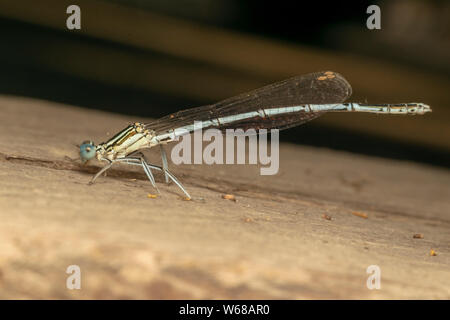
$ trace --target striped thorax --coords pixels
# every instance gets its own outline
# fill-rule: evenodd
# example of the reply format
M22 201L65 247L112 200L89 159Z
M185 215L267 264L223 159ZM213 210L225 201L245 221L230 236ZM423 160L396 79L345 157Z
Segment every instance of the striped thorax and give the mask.
M104 158L111 160L124 157L140 149L148 147L151 136L151 132L147 129L144 128L144 124L140 123L135 123L130 125L121 131L112 138L106 142L98 145L96 152L96 156L98 160L102 160Z

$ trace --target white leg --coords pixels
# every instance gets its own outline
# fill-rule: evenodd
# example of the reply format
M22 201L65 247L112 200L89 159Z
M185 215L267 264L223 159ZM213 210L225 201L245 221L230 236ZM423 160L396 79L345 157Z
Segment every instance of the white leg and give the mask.
M102 168L91 180L89 183L89 185L92 185L95 181L102 173L107 171L113 164L114 163L113 161L109 161L109 163Z
M167 185L169 182L169 177L167 173L168 169L168 165L167 156L164 148L162 144L160 144L160 148L162 160L162 166L164 170L165 176L165 181Z
M177 186L181 189L188 199L191 199L191 197L187 191L183 186L178 180L170 171L166 170L159 166L150 164L147 163L144 158L130 157L126 157L128 158L123 158L117 159L114 161L123 162L124 162L128 164L142 166L145 172L145 166L150 172L150 169L153 169L164 172Z

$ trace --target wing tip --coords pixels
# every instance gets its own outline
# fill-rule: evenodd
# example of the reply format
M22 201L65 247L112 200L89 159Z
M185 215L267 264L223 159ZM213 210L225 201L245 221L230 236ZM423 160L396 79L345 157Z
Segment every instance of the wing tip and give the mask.
M352 94L352 88L349 82L340 74L336 72L328 70L329 71L323 71L315 73L315 79L322 82L333 80L331 81L335 82L337 81L341 84L341 88L344 92L347 100Z

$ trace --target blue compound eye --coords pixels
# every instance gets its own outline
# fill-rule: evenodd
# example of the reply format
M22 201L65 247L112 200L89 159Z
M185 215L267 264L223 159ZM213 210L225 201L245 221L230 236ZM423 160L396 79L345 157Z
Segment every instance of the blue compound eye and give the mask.
M96 153L96 148L95 144L91 141L85 141L81 144L80 149L80 155L82 162L86 162L89 160L90 160L95 157Z

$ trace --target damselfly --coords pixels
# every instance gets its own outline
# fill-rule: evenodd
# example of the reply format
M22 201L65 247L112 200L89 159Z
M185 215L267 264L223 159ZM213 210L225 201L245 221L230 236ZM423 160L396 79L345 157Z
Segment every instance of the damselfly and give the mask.
M344 103L350 96L352 92L350 84L338 73L329 71L313 73L295 77L263 87L259 89L224 100L214 104L180 111L148 123L135 123L128 126L106 142L96 145L91 141L84 141L80 147L80 155L83 163L95 157L99 160L109 162L91 180L90 185L115 163L125 163L142 167L152 185L158 190L151 170L162 171L167 181L172 180L184 193L190 200L190 195L178 180L168 169L167 157L162 145L177 140L179 136L190 133L198 129L216 128L223 131L227 129L284 129L300 125L316 118L327 112L365 112L387 114L422 114L432 111L428 105L422 103L376 104ZM151 148L160 145L162 157L162 166L150 165L141 151L146 148ZM201 126L194 126L194 121L201 121Z

